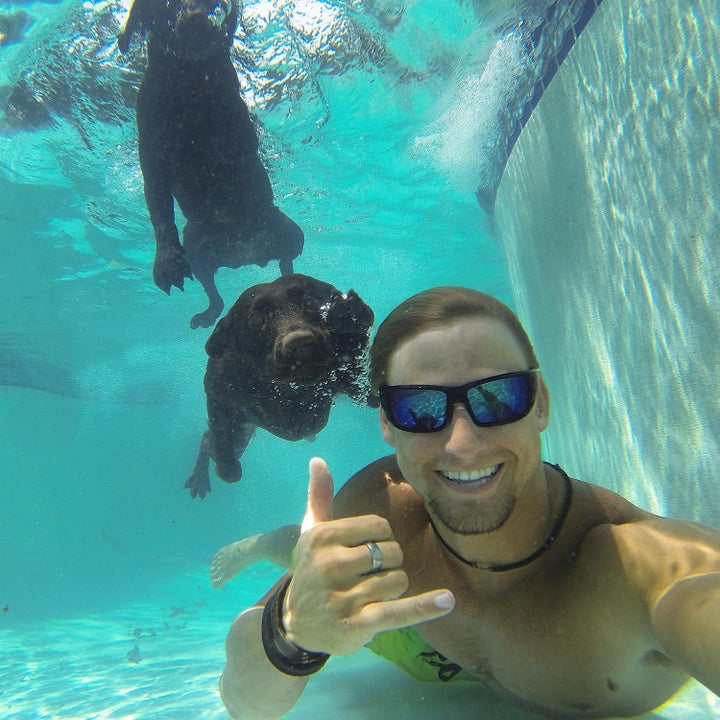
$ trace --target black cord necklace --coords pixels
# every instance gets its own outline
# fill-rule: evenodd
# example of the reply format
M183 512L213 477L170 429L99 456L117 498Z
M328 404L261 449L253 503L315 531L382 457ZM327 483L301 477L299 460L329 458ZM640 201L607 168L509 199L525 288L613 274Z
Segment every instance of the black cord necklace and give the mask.
M565 482L565 498L559 515L547 538L532 554L520 560L509 563L490 565L482 565L477 562L467 560L454 550L440 535L431 518L429 518L431 527L442 544L454 557L466 565L473 568L493 572L503 572L519 568L529 564L546 552L554 543L562 529L569 513L573 492L571 479L559 465L550 465L558 471Z

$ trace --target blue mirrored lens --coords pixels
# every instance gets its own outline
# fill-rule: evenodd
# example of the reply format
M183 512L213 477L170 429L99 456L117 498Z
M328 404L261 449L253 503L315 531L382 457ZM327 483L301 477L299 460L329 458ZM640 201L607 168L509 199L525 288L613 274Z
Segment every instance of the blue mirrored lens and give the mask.
M398 428L411 432L426 433L440 430L447 424L451 407L458 402L464 405L478 426L492 426L512 423L526 416L533 406L537 381L535 371L531 370L488 378L459 387L425 386L385 386L380 389L380 399L390 421Z
M525 416L530 409L533 400L532 393L532 375L522 374L488 381L468 389L467 398L473 415L476 422L482 424L503 424L512 422Z
M443 390L423 389L409 389L393 388L390 400L389 414L395 425L401 428L429 432L439 429L444 425L447 409L447 395Z

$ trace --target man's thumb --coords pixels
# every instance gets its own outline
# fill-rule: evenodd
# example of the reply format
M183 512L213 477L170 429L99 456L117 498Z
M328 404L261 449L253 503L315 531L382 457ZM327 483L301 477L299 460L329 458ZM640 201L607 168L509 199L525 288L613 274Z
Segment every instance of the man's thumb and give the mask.
M325 461L320 458L316 457L310 460L309 467L308 499L306 511L301 527L301 534L312 528L315 524L333 519L333 498L334 490L332 477Z

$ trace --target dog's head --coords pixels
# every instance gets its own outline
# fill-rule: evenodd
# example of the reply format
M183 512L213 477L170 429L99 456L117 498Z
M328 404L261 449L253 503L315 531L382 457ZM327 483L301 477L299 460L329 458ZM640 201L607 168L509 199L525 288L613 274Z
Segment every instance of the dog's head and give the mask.
M270 283L258 284L244 291L226 316L220 320L206 344L206 350L211 359L233 363L233 356L250 364L257 375L278 383L315 384L349 359L347 355L365 347L363 343L358 344L358 337L364 335L366 346L368 333L374 317L372 312L352 290L347 296L329 284L300 273L281 277Z

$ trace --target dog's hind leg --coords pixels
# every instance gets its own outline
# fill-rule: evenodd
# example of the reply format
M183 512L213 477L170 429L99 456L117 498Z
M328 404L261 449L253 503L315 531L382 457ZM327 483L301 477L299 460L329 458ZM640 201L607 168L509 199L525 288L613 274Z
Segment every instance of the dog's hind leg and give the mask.
M279 267L281 275L290 275L294 273L293 260L285 258L279 258Z
M190 326L193 330L200 327L206 328L212 326L224 309L224 303L215 284L215 274L219 266L210 250L202 229L188 220L183 231L183 244L186 255L195 278L200 282L208 297L209 304L207 309L191 317Z
M274 238L276 256L279 260L279 268L282 276L293 274L293 260L301 254L304 244L304 234L302 230L295 222L275 206L271 215L271 232Z
M209 301L208 308L202 312L196 314L191 318L190 323L191 329L204 328L212 327L224 308L224 303L218 291L214 281L215 270L205 271L205 268L198 271L194 271L195 276L200 282L208 295Z
M185 482L184 487L190 490L191 498L199 497L202 499L211 491L211 487L209 477L209 463L211 455L211 450L209 432L207 431L203 434L194 469L189 477Z

